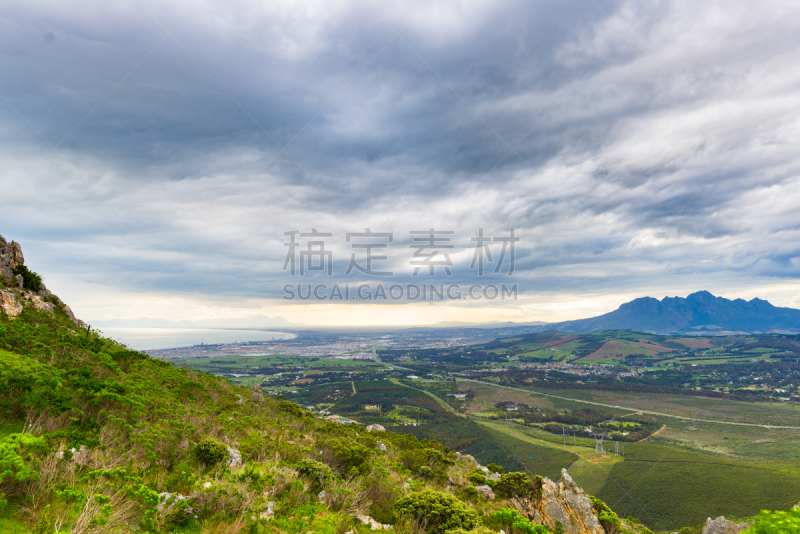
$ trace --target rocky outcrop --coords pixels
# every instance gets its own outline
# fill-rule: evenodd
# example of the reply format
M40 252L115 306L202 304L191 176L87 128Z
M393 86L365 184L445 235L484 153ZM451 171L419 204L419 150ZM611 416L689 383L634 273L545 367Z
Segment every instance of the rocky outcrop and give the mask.
M9 243L0 235L0 276L9 280L14 279L13 268L18 266L24 264L24 258L19 244L13 241Z
M15 318L23 311L23 307L16 293L9 291L4 291L0 290L0 308L8 317Z
M544 524L555 532L557 523L562 524L565 534L605 534L590 500L583 490L576 485L564 468L558 484L547 478L542 479L541 495L540 499L533 501L515 499L511 500L516 508L537 524Z
M13 269L24 264L24 257L19 244L13 241L9 243L0 235L0 279L6 286L6 290L0 290L0 311L4 312L9 318L15 318L22 312L25 307L47 312L54 313L55 305L45 300L53 294L42 284L41 290L36 293L23 289L22 275L14 275ZM79 327L83 329L88 327L84 322L76 318L71 309L65 304L59 304L70 319Z
M726 519L723 515L715 519L709 517L702 531L702 534L738 534L750 527L749 523L745 522L737 523L731 520Z

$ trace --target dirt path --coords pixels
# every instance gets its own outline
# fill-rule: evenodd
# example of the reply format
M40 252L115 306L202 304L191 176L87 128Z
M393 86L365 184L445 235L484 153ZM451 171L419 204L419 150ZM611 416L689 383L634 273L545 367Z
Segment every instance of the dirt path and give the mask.
M638 440L638 442L643 442L647 440L651 437L655 436L665 429L667 425L663 424L658 430L642 439Z
M355 386L354 381L351 381L351 383L353 391L353 395L356 395L357 393L356 387Z

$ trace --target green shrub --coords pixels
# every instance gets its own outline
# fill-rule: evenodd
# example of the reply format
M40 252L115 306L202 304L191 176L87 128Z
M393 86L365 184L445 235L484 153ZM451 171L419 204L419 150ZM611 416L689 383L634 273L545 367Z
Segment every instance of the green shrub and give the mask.
M800 531L800 509L792 509L787 511L780 511L772 512L765 510L760 513L751 526L741 534L795 534Z
M422 523L427 532L439 534L449 530L460 528L471 530L478 525L478 516L476 512L453 495L431 490L425 490L409 494L395 503L395 516L398 520L411 519Z
M309 458L302 459L296 464L298 473L302 476L310 479L318 483L322 483L333 476L331 468L325 464Z
M42 278L39 274L29 270L25 265L20 265L13 268L13 275L22 275L24 289L26 289L34 292L38 292L42 290Z
M593 507L597 514L599 521L607 533L612 534L621 531L622 527L621 522L617 514L610 509L603 501L590 495L588 497L592 503Z
M503 474L504 473L504 469L500 466L494 463L490 463L486 465L486 466L489 471L493 473Z
M206 438L198 443L194 449L194 453L197 459L203 464L207 466L214 466L221 462L228 457L228 451L226 446L222 443L212 438Z
M484 526L479 526L474 529L470 530L466 530L462 528L453 529L448 531L447 530L447 534L497 534L496 531Z
M279 410L297 417L311 416L312 414L297 404L286 400L280 400L278 404L278 408Z
M533 482L527 474L522 472L510 472L512 473L503 474L499 480L494 483L494 491L505 497L528 496L534 492L534 486Z
M476 469L470 473L467 477L469 481L476 485L485 485L487 481L484 473L480 470Z
M419 473L423 476L431 478L435 476L443 477L448 466L454 464L454 461L449 458L439 450L432 448L415 448L404 451L401 456L401 463L411 471Z
M516 510L508 508L504 508L497 511L493 514L485 518L484 521L488 526L508 532L526 534L547 534L551 531L544 525L536 525Z
M345 438L334 438L324 442L322 448L326 450L327 456L334 465L342 476L352 476L360 474L363 475L369 473L370 467L369 461L372 455L372 451L367 447L355 441Z

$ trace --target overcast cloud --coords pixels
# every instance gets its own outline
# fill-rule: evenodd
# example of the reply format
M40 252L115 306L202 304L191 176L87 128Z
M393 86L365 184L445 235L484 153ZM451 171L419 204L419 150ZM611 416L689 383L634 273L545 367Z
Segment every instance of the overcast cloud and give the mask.
M359 3L346 1L288 2L122 0L118 2L3 2L0 18L0 235L21 242L29 265L86 319L276 315L308 323L338 324L351 310L281 302L283 284L295 282L282 269L286 251L283 232L296 229L333 232L334 280L342 283L350 252L344 233L366 229L395 233L389 252L398 282L411 282L409 231L434 228L455 231L453 282L468 284L478 279L469 266L477 228L497 237L514 228L519 236L515 276L483 280L519 283L521 300L508 303L463 303L460 311L420 317L416 322L449 320L454 313L468 320L567 320L603 312L634 296L664 296L704 289L727 296L768 297L776 304L799 306L797 278L800 270L800 6L787 2L592 1ZM364 322L396 320L384 306L368 305Z

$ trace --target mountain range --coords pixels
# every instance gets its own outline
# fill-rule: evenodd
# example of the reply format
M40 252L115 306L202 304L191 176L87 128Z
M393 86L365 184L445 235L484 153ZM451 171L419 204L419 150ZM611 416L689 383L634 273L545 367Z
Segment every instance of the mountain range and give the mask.
M549 324L543 328L571 332L587 332L603 330L633 330L658 333L709 333L734 332L757 333L800 333L800 310L774 306L767 301L757 298L747 301L740 299L732 300L715 296L707 291L699 291L685 297L666 297L660 300L650 297L638 298L622 305L615 311L592 318Z

